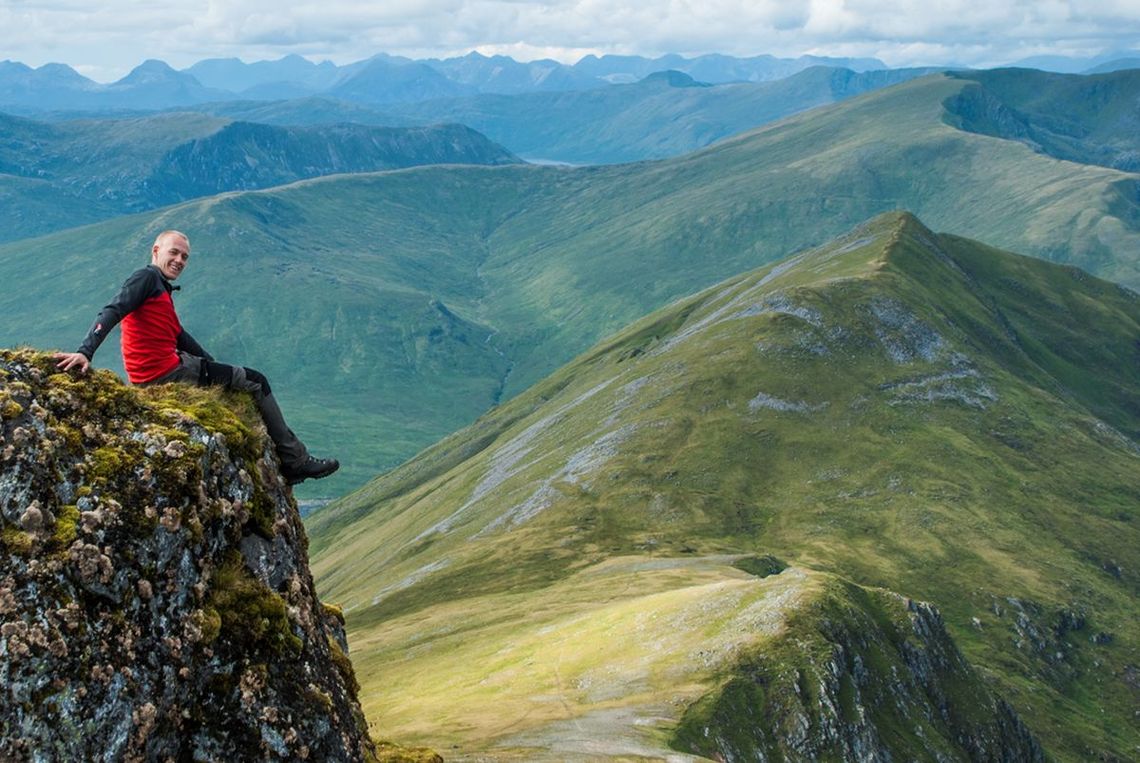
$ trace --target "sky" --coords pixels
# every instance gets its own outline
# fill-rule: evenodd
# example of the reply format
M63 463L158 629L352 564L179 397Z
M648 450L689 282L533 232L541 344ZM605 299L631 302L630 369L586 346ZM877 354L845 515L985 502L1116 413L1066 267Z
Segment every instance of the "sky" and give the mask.
M1140 0L544 0L386 0L382 2L258 0L179 2L172 0L0 0L0 57L36 67L51 62L65 63L101 83L115 80L146 59L160 59L179 69L203 59L236 57L248 62L298 54L315 62L329 60L341 66L382 52L418 58L501 53L522 61L549 58L572 64L587 54L635 54L653 57L662 53L796 56L804 54L879 58L890 66L939 65L991 67L1038 55L1093 56L1106 51L1140 50Z

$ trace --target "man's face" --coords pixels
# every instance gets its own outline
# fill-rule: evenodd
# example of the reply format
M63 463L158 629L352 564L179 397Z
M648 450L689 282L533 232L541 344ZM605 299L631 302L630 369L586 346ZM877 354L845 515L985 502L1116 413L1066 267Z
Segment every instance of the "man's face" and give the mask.
M152 264L158 267L166 279L173 281L179 276L187 264L190 253L189 243L184 237L177 235L169 235L164 237L152 247Z

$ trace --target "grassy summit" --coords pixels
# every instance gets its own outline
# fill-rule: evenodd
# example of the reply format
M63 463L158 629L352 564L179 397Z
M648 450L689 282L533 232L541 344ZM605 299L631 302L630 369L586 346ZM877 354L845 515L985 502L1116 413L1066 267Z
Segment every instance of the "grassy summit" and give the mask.
M634 750L692 739L676 727L687 709L743 669L740 657L806 620L797 613L834 587L820 575L888 589L938 605L950 632L989 687L1009 701L1052 756L1075 761L1102 754L1127 758L1136 747L1137 576L1140 437L1136 338L1140 333L1140 302L1135 293L1088 275L929 230L907 213L877 218L828 244L673 303L602 343L528 391L311 519L314 569L325 596L345 606L367 713L390 734L470 749L561 748L575 723L589 739L618 733ZM749 574L792 568L729 595ZM635 729L657 729L650 742Z

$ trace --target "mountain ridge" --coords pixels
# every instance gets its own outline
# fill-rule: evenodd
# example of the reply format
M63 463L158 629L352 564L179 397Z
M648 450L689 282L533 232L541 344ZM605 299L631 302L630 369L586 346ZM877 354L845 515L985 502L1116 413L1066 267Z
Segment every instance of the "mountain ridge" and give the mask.
M351 641L363 645L359 662L366 713L400 719L393 730L421 742L432 734L399 710L412 686L386 669L397 662L417 680L418 701L441 712L445 696L533 715L531 734L504 739L473 727L476 705L453 707L433 729L474 754L521 741L564 744L563 723L599 718L589 682L630 667L603 657L616 632L584 615L568 593L593 580L592 601L616 601L651 584L688 602L703 601L695 580L724 580L731 562L753 559L747 570L804 568L933 603L963 654L1016 711L1050 756L1073 761L1096 753L1122 755L1134 744L1128 671L1140 636L1130 618L1140 582L1134 575L1137 442L1136 334L1140 331L1140 296L1076 271L930 231L911 216L894 212L818 248L734 278L665 307L581 355L564 368L393 471L308 519L320 589L345 607ZM701 618L671 610L659 622L687 646L658 655L624 700L609 681L601 696L643 707L633 694L669 690L656 679L675 667L715 696L718 689L693 664ZM476 689L481 680L523 669L506 655L477 671L461 667L478 652L490 659L500 650L521 660L529 653L542 676L561 671L560 683ZM640 623L638 643L663 639L637 601L624 606L621 622ZM649 703L644 711L670 718L657 737L678 745L679 709ZM1105 377L1102 386L1076 385L1061 372L1064 359ZM577 659L559 658L558 644L583 627ZM538 696L558 696L567 712L556 722ZM1075 344L1054 328L1071 324L1072 336L1099 336L1094 347ZM763 725L742 749L769 749ZM534 649L509 650L504 640L519 632ZM756 715L732 711L728 728ZM421 693L438 678L440 695Z
M366 172L431 163L487 163L493 165L519 162L516 156L468 127L454 124L393 128L347 124L289 127L265 125L192 113L166 113L130 120L94 120L48 123L0 114L0 172L41 183L39 193L54 192L60 210L35 228L36 218L0 224L0 242L53 231L57 216L76 215L80 224L234 190L249 190L283 185L298 179L338 173ZM17 216L25 200L17 196L9 206Z
M1081 76L1003 69L984 72L962 72L951 75L976 82L979 87L967 89L947 103L949 121L966 130L1025 143L1036 151L1059 159L1104 166L1131 172L1140 170L1140 111L1134 105L1140 94L1140 70Z

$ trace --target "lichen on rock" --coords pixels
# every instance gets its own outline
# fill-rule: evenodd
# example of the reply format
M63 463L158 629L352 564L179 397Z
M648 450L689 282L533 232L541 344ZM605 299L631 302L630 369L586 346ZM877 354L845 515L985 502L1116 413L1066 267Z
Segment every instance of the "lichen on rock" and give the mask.
M376 756L359 706L341 618L317 600L308 564L306 536L290 491L280 476L276 459L249 400L216 391L181 387L129 388L107 371L79 377L58 372L47 354L0 350L0 693L0 759L18 761L134 760L264 760L363 761Z

